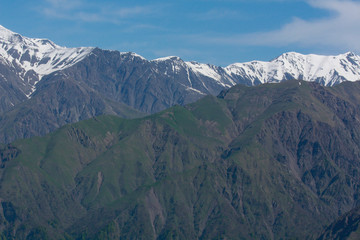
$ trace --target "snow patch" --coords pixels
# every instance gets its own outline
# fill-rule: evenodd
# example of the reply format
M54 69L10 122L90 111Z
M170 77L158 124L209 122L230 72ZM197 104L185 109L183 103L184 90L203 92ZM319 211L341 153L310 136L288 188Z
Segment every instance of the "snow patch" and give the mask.
M147 61L147 59L140 55L133 52L120 52L120 55L131 55L132 57L136 57L141 59L145 61ZM109 50L112 51L116 51L114 50Z
M221 76L216 70L215 72L214 66L207 64L203 64L195 62L185 62L185 63L191 70L197 74L199 74L213 79L219 82L221 82Z
M151 60L153 62L159 62L170 61L168 60L173 61L182 61L181 58L180 58L176 56L166 56L168 57L164 57Z
M191 91L193 91L202 95L206 95L206 94L196 89L191 87L187 87L186 90Z

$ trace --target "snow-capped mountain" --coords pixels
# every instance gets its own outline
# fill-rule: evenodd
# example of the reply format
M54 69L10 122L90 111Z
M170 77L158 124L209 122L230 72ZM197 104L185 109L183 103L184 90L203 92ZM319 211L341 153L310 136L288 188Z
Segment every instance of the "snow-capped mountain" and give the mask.
M0 62L3 64L8 66L16 71L16 75L21 79L22 79L25 86L30 85L30 89L26 88L22 89L28 98L35 90L36 84L40 81L43 76L59 70L62 70L75 64L80 61L90 53L94 49L89 47L71 48L61 47L46 39L41 39L24 37L7 29L0 25Z
M203 95L211 94L214 95L218 95L219 89L230 88L236 84L232 79L232 78L225 73L223 68L214 65L195 62L188 62L184 61L180 58L175 56L170 56L147 61L151 65L156 65L151 69L155 69L156 72L170 78L179 78L175 81L180 81L183 86L185 86L188 91L193 91Z
M310 54L311 55L305 55L294 52L290 52L284 54L269 62L255 61L244 63L235 63L225 68L225 71L235 79L249 81L248 84L255 85L270 82L279 82L292 79L302 80L314 82L318 82L326 86L331 86L346 81L355 81L360 80L360 56L350 52L334 56L326 56Z
M131 56L143 65L149 66L144 71L151 72L159 78L175 81L187 91L200 96L208 94L217 95L223 88L228 88L237 84L256 85L271 82L278 82L291 79L295 79L318 82L329 87L344 81L355 81L360 80L360 57L350 52L336 56L306 55L293 52L286 53L269 62L259 61L232 64L226 67L220 67L209 64L182 61L179 57L165 57L149 61L134 53L118 53L124 56L124 61L130 61L131 65L133 60L125 56ZM91 47L69 48L59 46L49 40L24 37L5 28L0 25L0 62L10 68L21 81L21 90L29 99L35 91L37 83L46 75L68 68L74 65L89 56L96 49ZM7 78L4 73L0 71L0 77ZM120 66L113 66L119 68Z
M311 54L305 55L294 52L287 52L269 62L261 61L254 61L242 63L235 63L225 67L220 67L208 64L193 62L185 62L177 57L166 57L153 60L152 62L166 61L174 63L174 72L182 67L199 77L205 77L213 80L215 84L228 88L237 84L243 84L251 86L267 83L274 83L294 79L320 83L326 86L332 86L340 83L344 81L356 81L360 80L360 56L353 53L349 52L335 56L328 56Z
M5 28L0 25L0 141L11 141L17 138L44 134L66 124L102 114L115 114L123 117L138 116L138 111L145 113L155 113L177 104L182 105L196 101L206 95L218 95L222 90L227 89L237 84L242 84L250 86L293 79L318 82L329 87L344 81L355 81L360 80L360 57L352 53L347 53L336 56L304 55L294 52L286 53L269 62L255 61L244 63L235 63L225 67L195 62L183 61L180 57L172 56L149 60L135 53L105 50L90 47L74 48L68 48L59 46L49 40L24 37Z

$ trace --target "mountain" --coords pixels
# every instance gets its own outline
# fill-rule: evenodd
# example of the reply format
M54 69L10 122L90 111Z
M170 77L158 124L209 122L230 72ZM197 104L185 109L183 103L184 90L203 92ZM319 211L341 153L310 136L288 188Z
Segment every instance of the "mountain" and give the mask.
M341 215L359 205L358 195L360 186L360 82L346 82L331 88L303 81L288 81L278 84L265 84L254 87L238 85L222 92L218 97L207 96L196 102L185 106L177 106L143 118L128 120L112 116L102 116L63 127L47 136L21 140L1 146L0 191L1 200L0 215L0 229L3 237L10 239L194 239L303 239L319 235L323 228Z
M326 56L310 54L311 55L305 55L293 52L288 52L269 62L254 61L245 63L235 63L225 68L227 73L239 81L247 79L251 85L255 85L270 82L281 82L281 81L294 79L320 83L326 86L333 86L345 81L356 81L360 80L360 57L350 52L334 56Z
M93 48L69 48L61 47L46 39L35 39L24 37L7 29L0 25L0 65L2 81L1 88L2 92L1 110L3 111L9 108L9 104L13 106L20 101L30 97L32 93L36 91L36 84L41 81L42 77L56 71L62 70L75 64L80 61L91 52ZM11 88L17 88L12 90L17 92L6 99L7 95L3 93L7 91ZM8 82L8 86L4 85Z
M126 53L95 48L69 48L61 47L46 39L36 39L24 37L1 26L0 28L0 142L10 142L16 139L38 135L43 135L52 131L63 125L103 114L113 114L123 117L131 118L158 112L175 105L184 105L193 102L207 95L217 95L223 90L239 84L252 86L270 82L280 82L285 80L296 79L319 82L324 85L331 86L344 81L355 81L360 79L360 57L352 53L348 53L336 56L302 55L297 53L287 53L269 62L254 61L247 63L237 63L224 67L201 63L184 61L178 57L168 57L151 60L147 60L139 55L131 52Z
M15 139L44 134L54 130L64 124L103 114L114 114L124 117L133 117L142 116L146 113L157 112L175 104L184 104L195 101L207 94L217 94L223 89L235 84L227 80L219 81L190 71L184 62L180 58L158 59L150 62L135 53L121 53L117 51L109 51L96 48L66 48L60 47L47 40L26 38L1 27L0 49L0 106L0 142L10 142Z
M72 66L82 60L92 52L93 48L69 48L61 47L46 39L35 39L24 37L0 26L0 142L9 142L19 138L29 137L35 135L43 135L65 124L85 119L102 114L113 114L125 117L134 117L144 115L124 104L113 101L84 86L75 79L62 79L58 81L49 81L45 80L49 74L63 70ZM41 90L36 89L39 85ZM47 86L45 91L43 85Z
M358 207L354 209L345 214L338 219L328 227L326 229L320 236L317 240L326 240L324 239L330 240L334 239L351 240L355 240L360 238L360 230L359 226L360 220L360 207Z

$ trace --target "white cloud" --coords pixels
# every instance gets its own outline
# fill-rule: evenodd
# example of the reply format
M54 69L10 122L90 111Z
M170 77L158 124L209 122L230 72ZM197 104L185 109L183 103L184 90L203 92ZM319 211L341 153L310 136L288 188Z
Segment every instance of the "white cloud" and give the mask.
M83 4L81 1L82 0L45 0L48 4L51 7L55 9L68 9L66 10L73 9L79 7Z
M194 18L205 21L210 20L222 19L226 18L227 19L231 18L232 19L236 19L241 18L242 12L241 15L238 11L226 9L212 9L208 11L203 13L199 13L193 14L192 18Z
M259 32L247 34L242 34L225 38L213 38L211 42L224 43L238 45L269 46L277 46L298 45L308 47L313 47L315 46L336 48L341 50L346 49L360 51L360 2L348 0L308 0L307 3L312 7L329 11L331 13L330 17L312 20L305 20L294 17L292 21L282 26L280 29L266 32Z
M125 19L131 18L137 16L150 14L155 12L156 8L152 6L142 6L122 7L117 4L111 6L96 2L91 3L87 2L86 4L83 0L45 0L45 7L40 8L40 12L50 18L54 18L87 22L103 22L120 23Z
M153 12L153 8L149 7L139 6L134 6L136 7L123 8L117 9L112 13L116 16L121 18L125 18L130 17L136 15L149 14Z

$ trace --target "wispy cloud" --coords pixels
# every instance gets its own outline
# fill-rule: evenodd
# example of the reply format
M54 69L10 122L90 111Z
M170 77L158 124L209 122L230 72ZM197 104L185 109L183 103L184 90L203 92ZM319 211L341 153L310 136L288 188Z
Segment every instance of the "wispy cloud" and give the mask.
M47 17L52 18L88 22L101 22L120 23L124 20L135 17L140 16L144 16L150 14L154 14L158 8L150 5L143 6L139 6L123 7L118 4L107 5L97 2L90 3L88 2L86 3L82 0L45 0L46 5L38 10Z
M131 16L146 14L150 14L154 12L154 8L149 6L134 6L136 7L114 9L113 13L114 15L120 18L133 17Z
M192 17L197 19L206 21L209 20L223 19L225 18L229 19L230 18L241 18L241 14L237 11L223 8L224 9L212 9L206 12L193 14L193 16Z
M315 46L322 47L330 47L340 49L347 49L359 51L360 47L359 41L360 37L360 2L349 0L308 0L307 2L310 6L331 12L330 17L312 20L305 20L300 18L294 17L292 21L282 26L280 29L266 32L259 32L214 38L210 38L212 43L216 43L238 45L267 46L286 46L294 44L306 47L311 47Z
M59 9L66 10L74 9L82 6L83 4L81 0L46 0L44 1L48 4L44 4L48 7L53 8L59 10Z

